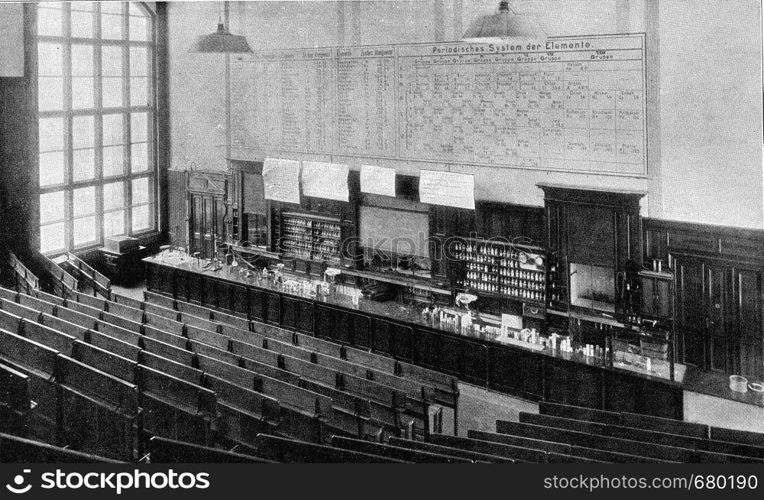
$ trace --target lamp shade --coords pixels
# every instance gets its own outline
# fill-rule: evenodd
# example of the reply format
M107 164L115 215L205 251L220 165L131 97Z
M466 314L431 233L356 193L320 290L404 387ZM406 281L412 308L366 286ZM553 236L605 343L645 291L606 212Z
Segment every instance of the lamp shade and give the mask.
M219 23L217 31L211 34L199 36L189 50L190 52L213 53L251 53L252 51L245 37L240 35L233 35L226 29L223 23Z
M462 37L462 41L477 43L496 43L512 39L536 39L545 38L546 34L536 21L533 16L521 15L511 11L506 0L502 0L497 13L483 16L474 21Z

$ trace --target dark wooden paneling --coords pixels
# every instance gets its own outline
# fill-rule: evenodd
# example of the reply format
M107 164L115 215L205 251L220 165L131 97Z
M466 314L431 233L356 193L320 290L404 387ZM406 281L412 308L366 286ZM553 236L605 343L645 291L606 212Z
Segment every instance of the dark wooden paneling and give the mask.
M280 324L281 320L281 314L280 295L275 293L267 292L264 293L265 311L265 320L269 323L276 324Z
M603 402L602 388L603 389L602 370L573 362L551 359L546 359L545 374L545 399L549 401L595 408L602 408Z
M425 367L437 370L440 368L440 335L427 329L417 328L414 332L414 337L413 341L414 349L414 362Z
M258 321L265 321L266 316L265 309L265 292L254 288L249 288L249 316L251 320Z
M367 349L371 347L371 334L370 329L371 325L370 319L366 316L358 314L350 314L351 319L352 337L352 341L353 345L362 348Z
M521 240L527 243L540 246L544 245L545 240L544 231L544 207L532 207L490 202L479 202L476 206L476 225L475 229L479 237L486 238L502 238L508 240Z
M296 325L296 329L301 332L306 333L313 334L314 328L314 307L312 303L307 301L299 300L298 303L298 320Z
M284 296L283 295L281 303L281 323L284 328L296 329L299 315L298 308L298 301L292 297Z
M482 386L486 386L488 375L488 348L484 345L479 343L463 340L461 356L462 362L460 377L469 382Z
M335 323L335 319L333 309L322 305L315 305L315 334L316 336L332 340L334 339L337 326Z
M521 397L538 400L543 398L543 359L537 355L509 347L491 346L489 350L489 371L488 375L489 383L489 388Z
M465 341L457 336L434 334L437 343L439 344L438 357L436 369L457 377L460 377L463 371L464 356L463 355L463 348Z
M202 303L203 297L203 280L201 276L192 272L187 273L186 288L186 296L189 301L196 303Z
M394 355L394 335L392 323L378 318L371 318L371 325L372 347L374 352L390 355Z
M231 296L230 304L232 312L243 314L248 314L248 296L246 287L238 285L233 285L229 288Z
M682 420L683 412L683 400L682 389L660 382L651 381L638 376L613 371L605 374L606 385L605 390L605 409L610 411L635 413Z
M203 280L203 295L202 302L203 300L203 305L214 308L219 307L218 293L217 286L217 281L207 278Z

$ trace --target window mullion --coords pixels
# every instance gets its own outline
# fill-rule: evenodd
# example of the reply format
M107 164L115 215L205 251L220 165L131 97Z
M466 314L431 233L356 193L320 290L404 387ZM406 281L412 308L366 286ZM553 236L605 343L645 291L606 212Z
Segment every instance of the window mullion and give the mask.
M102 79L103 73L102 48L101 38L102 31L100 9L100 4L94 4L95 18L94 36L97 41L95 45L95 94L95 138L96 150L95 167L96 189L96 236L99 241L103 241L104 237L103 218L103 157L103 122L102 118L103 114L103 83Z
M64 121L65 145L66 156L65 167L65 177L64 206L65 216L64 233L65 249L73 248L74 233L73 220L72 192L73 174L73 135L72 131L73 85L71 58L71 3L62 3L61 7L62 21L62 34L65 40L62 45L64 93L64 107L66 114Z

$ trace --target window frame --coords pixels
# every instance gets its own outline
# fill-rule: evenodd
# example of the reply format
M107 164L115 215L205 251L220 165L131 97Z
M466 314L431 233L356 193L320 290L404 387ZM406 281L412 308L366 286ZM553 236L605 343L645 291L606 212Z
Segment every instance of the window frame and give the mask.
M37 178L37 196L54 192L64 191L64 248L46 249L45 255L55 255L68 251L80 251L102 246L106 237L104 201L104 185L122 181L124 197L122 209L112 209L108 213L123 210L123 235L138 237L159 232L159 197L158 136L157 55L158 21L156 12L143 2L121 2L121 20L123 37L119 39L102 39L101 3L93 1L93 38L71 37L71 2L57 3L61 19L61 31L59 35L39 34L39 27L35 24L34 35L35 54L40 43L53 43L62 45L62 61L63 101L61 110L38 110L38 120L60 116L63 122L64 183L41 186L39 171ZM92 47L93 66L92 106L85 109L73 109L72 46L83 45ZM73 142L73 119L80 116L93 116L93 177L85 180L74 180L74 152L85 148L75 148ZM95 241L74 243L74 190L87 187L95 187ZM122 174L104 177L103 116L113 114L122 116ZM122 69L121 80L122 106L103 107L103 47L119 47L122 53ZM132 48L143 48L147 51L146 70L146 104L131 105L132 76L130 64ZM146 20L147 40L130 40L131 4L141 12ZM134 205L132 199L132 182L141 178L149 178L149 200L147 204ZM133 142L131 126L133 113L146 113L146 141ZM132 144L146 144L146 170L132 172ZM149 226L133 232L133 207L149 206ZM38 221L39 249L42 243L42 228L54 223ZM39 61L36 61L35 86L39 86ZM38 143L36 154L39 163L42 154ZM37 13L45 4L36 6ZM34 101L39 106L39 93Z

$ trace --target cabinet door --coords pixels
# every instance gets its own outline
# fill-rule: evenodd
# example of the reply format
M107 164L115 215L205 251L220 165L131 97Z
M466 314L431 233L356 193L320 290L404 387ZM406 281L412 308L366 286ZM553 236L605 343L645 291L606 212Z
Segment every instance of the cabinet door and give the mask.
M738 351L739 367L736 372L749 377L760 378L764 377L764 346L761 309L762 303L762 274L760 270L744 269L737 269L734 274L735 301L736 319L735 317L736 336L739 341Z
M569 262L596 265L606 267L615 267L615 228L613 211L609 208L584 205L573 205L568 207L566 216L568 233L568 252Z
M655 278L643 277L641 280L641 290L642 294L641 307L641 314L645 317L655 317L656 313L656 308L655 299L657 288L657 281Z
M657 317L662 318L671 318L673 315L673 307L672 294L673 282L666 279L656 280L655 288L656 290L656 296L654 309Z
M731 271L723 267L708 266L705 273L707 298L708 329L707 368L711 370L727 373L731 371L732 323L733 316L730 309L731 281Z
M704 368L705 349L706 313L703 292L703 262L691 259L676 257L676 274L677 288L676 292L677 304L676 318L677 324L677 349L680 362Z

